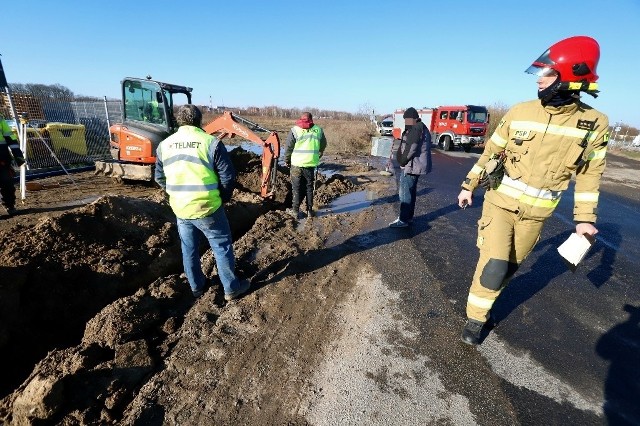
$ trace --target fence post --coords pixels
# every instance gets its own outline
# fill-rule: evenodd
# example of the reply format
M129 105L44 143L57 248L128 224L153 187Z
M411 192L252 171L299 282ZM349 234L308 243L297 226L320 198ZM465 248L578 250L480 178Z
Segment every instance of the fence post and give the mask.
M107 98L106 96L103 96L103 100L104 104L106 118L107 128L109 139L108 143L110 144L111 138L110 127L111 127L110 123L108 107Z
M18 128L18 132L20 137L20 143L25 162L20 168L19 184L21 197L21 200L23 203L26 198L26 171L28 158L27 149L26 145L28 137L27 129L28 123L27 119L25 118ZM16 123L21 120L16 119ZM24 147L21 146L24 145Z

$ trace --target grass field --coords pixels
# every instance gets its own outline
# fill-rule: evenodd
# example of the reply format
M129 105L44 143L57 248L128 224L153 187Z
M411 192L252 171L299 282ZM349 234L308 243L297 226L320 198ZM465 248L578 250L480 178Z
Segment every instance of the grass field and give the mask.
M612 152L613 154L636 160L640 160L640 151L623 149L613 149Z

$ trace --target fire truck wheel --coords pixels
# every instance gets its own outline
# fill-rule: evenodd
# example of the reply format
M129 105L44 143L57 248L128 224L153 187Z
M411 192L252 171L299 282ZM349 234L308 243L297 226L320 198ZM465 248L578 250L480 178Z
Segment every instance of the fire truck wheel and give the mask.
M466 153L469 153L471 149L471 145L469 144L466 144L462 145L463 149Z
M450 136L444 136L442 139L442 149L445 151L450 151L452 147L452 141Z

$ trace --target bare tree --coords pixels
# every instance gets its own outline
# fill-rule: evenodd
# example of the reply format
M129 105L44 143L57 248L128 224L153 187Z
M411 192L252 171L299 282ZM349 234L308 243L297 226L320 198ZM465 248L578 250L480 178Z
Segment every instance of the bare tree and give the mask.
M371 117L375 116L373 106L370 102L366 102L359 105L356 114L358 117L358 119L362 119L366 121L371 121Z
M487 131L487 138L491 136L502 119L509 109L509 107L503 103L499 102L487 107L490 117L489 123Z
M74 93L66 87L59 84L48 85L44 84L30 83L23 84L19 83L10 83L11 90L15 93L21 93L30 94L41 99L70 100L74 100Z

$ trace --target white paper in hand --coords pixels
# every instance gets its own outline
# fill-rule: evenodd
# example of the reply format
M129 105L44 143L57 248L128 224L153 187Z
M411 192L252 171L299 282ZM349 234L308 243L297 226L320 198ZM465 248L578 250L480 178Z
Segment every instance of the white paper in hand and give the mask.
M557 250L562 257L567 263L567 265L574 273L577 266L582 260L594 242L593 237L586 235L579 235L575 233L572 233L567 240L560 245Z

